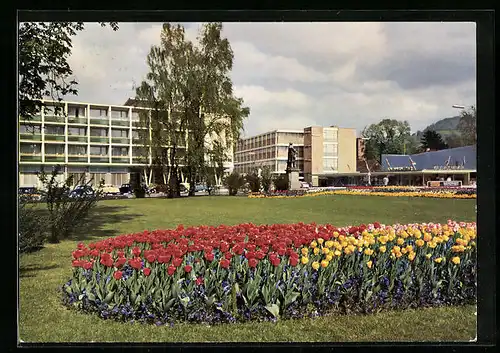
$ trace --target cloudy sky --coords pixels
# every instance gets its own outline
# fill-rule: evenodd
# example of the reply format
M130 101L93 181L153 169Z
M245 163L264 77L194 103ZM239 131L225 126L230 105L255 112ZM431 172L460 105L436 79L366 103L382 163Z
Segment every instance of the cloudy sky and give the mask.
M313 125L351 127L361 131L367 124L376 123L385 117L409 121L413 131L424 128L439 119L456 115L458 111L452 108L453 104L468 105L475 104L476 90L476 28L474 23L347 23L277 23L225 23L223 33L230 41L234 53L233 82L236 95L243 98L251 113L245 124L245 135L249 136L275 129L299 129ZM147 72L146 58L151 46L159 44L161 23L121 23L119 31L113 32L109 27L101 28L98 24L90 23L74 39L70 64L79 83L79 96L70 100L121 105L130 97L134 96L133 86L139 84ZM200 24L187 23L187 37L194 41Z

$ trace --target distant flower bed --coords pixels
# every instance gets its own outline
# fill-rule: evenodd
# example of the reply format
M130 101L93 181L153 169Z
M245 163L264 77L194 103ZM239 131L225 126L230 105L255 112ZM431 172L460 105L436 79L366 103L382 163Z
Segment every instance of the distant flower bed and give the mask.
M64 304L82 311L96 313L106 319L164 324L182 321L215 323L254 320L271 320L321 315L327 312L346 313L350 312L369 313L392 308L402 309L413 307L474 303L476 299L476 224L448 221L447 224L416 224L387 226L379 223L339 228L329 225L310 224L270 225L205 226L154 231L120 236L85 245L80 243L73 253L73 276L62 288Z
M396 187L389 186L387 187L366 187L362 188L356 187L351 187L341 190L317 191L294 191L270 193L251 193L247 196L250 198L268 198L309 197L329 195L360 195L377 196L400 197L416 197L439 198L476 199L476 189L472 188L452 188Z

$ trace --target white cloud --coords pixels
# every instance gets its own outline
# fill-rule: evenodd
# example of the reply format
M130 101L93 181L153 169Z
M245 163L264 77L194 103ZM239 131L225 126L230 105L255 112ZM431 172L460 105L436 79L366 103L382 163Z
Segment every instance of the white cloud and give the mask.
M255 134L278 128L301 128L312 125L335 125L360 129L366 125L377 122L384 117L409 120L413 130L422 129L439 119L455 115L457 111L450 107L454 104L474 105L476 89L474 70L475 66L475 24L471 23L278 23L225 23L223 35L228 37L234 52L233 79L236 94L242 97L252 113L245 124L247 134ZM76 100L116 104L121 104L134 94L132 86L140 83L147 71L146 58L151 46L160 44L161 23L142 24L122 23L116 32L95 24L86 24L86 30L75 36L70 63L79 82L79 96ZM186 37L195 42L200 24L189 23L186 29Z

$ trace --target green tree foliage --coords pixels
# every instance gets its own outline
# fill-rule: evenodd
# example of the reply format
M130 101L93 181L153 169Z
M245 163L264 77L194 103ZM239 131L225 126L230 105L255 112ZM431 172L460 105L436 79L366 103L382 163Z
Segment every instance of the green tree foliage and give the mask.
M278 191L284 191L288 189L288 181L286 175L281 174L277 176L276 176L273 181L275 186L275 189Z
M456 133L454 133L444 137L445 141L449 148L455 148L465 146L463 139L461 135Z
M67 61L71 54L72 38L80 31L84 29L84 22L26 22L20 24L19 29L18 53L19 67L19 115L29 120L39 113L44 105L41 101L44 97L50 97L54 100L61 101L63 96L70 94L77 95L77 82L71 78L73 72ZM109 24L114 31L118 29L118 24L113 22ZM62 108L56 107L55 114L62 114ZM106 26L102 22L100 26Z
M245 183L245 178L237 172L233 171L230 175L227 176L224 183L228 189L229 191L229 195L233 196L237 195L238 191L242 188Z
M18 230L19 234L18 243L19 253L32 252L41 249L45 241L45 218L41 216L39 210L30 198L20 194L18 210Z
M410 124L406 121L400 121L392 119L384 119L376 124L372 124L366 127L361 135L369 140L365 140L365 155L368 160L375 160L380 162L381 154L403 154L405 149L405 145L410 139Z
M99 185L96 189L92 189L92 180L86 181L83 176L77 183L80 189L78 194L71 194L71 185L73 185L73 176L68 177L64 182L58 182L58 176L62 167L57 165L48 176L43 170L39 174L39 178L43 186L45 200L48 212L47 223L49 230L48 242L53 243L58 243L62 240L71 236L74 230L85 222L88 217L89 213L96 205L102 194L103 180Z
M431 130L426 130L428 131L425 131L421 139L421 149L422 151L433 150L440 150L448 148L446 144L443 140L441 135L435 131Z
M476 126L477 114L475 105L470 107L470 108L462 111L460 120L458 124L457 128L460 132L464 146L472 145L477 143L477 133Z
M270 192L271 187L272 185L273 179L270 167L265 165L262 169L261 174L261 182L263 191L267 193Z
M257 170L253 170L253 171L249 173L245 176L245 180L248 184L251 192L255 193L260 192L261 186L261 181L259 176Z
M221 37L222 23L205 23L199 32L198 43L194 44L185 38L184 26L165 23L162 30L160 46L153 46L148 56L149 74L137 91L136 97L155 109L156 113L151 115L147 123L154 127L152 135L144 138L152 147L151 153L154 164L164 166L170 170L169 179L178 182L176 163L182 160L191 189L190 194L194 194L196 183L220 174L221 162L228 158L226 151L231 150L238 138L243 125L243 120L249 113L249 109L243 106L243 99L233 96L232 83L230 76L233 60L233 54L228 40ZM182 145L175 137L174 131L187 131L187 136L183 136L187 145ZM215 163L209 156L217 156ZM182 147L182 153L178 153Z

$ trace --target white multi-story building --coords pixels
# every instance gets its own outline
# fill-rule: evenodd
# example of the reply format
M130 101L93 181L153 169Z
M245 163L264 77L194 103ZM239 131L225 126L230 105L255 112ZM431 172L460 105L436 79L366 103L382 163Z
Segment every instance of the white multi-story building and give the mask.
M137 106L129 99L124 106L64 101L62 102L44 101L47 105L40 114L29 121L25 121L21 116L19 123L19 186L39 186L37 174L42 168L50 173L54 165L62 165L61 179L73 174L76 181L84 174L95 181L104 180L105 184L119 185L129 182L131 169L144 171L146 166L151 165L151 157L145 158L141 157L143 148L140 143L139 134L141 126L138 112L151 109ZM227 171L232 170L232 147L226 153L229 157L224 165ZM62 106L64 114L56 116L53 107L56 103ZM151 177L145 179L151 181Z

